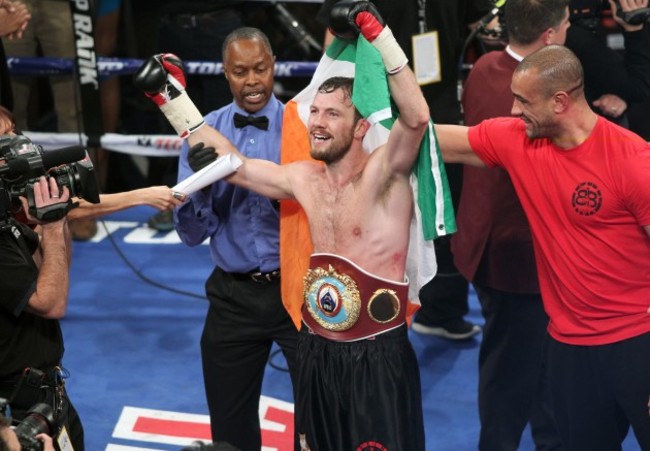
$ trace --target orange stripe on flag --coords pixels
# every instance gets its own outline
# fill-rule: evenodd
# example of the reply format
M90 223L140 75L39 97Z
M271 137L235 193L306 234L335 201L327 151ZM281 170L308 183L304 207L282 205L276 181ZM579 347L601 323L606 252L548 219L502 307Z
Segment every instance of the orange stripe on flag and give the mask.
M303 302L303 281L309 266L309 257L313 249L306 216L303 210L297 202L292 200L282 200L280 210L280 259L282 276L281 281L282 296L284 305L299 330L301 326L301 309ZM283 123L281 151L281 165L295 161L310 159L309 152L309 142L306 128L298 114L296 102L290 101L285 108Z

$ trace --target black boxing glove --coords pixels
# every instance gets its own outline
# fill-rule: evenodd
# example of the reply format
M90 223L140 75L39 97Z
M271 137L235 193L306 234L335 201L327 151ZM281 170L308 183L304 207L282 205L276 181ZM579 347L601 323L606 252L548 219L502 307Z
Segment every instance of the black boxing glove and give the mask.
M155 55L147 59L134 75L134 85L145 93L160 109L181 138L186 138L192 133L200 128L204 123L203 117L185 91L186 81L182 61L174 54L169 53Z
M189 148L188 155L188 163L191 169L195 172L199 171L213 162L217 159L218 155L213 147L205 147L203 143L201 142Z
M371 43L381 32L385 26L385 22L377 10L374 4L368 1L358 0L343 0L336 3L331 9L329 25L330 31L336 36L347 39L356 38L360 32ZM358 16L361 12L366 13L359 17Z
M385 23L374 4L366 0L342 0L334 5L330 13L330 31L336 36L348 39L355 38L360 32L380 53L386 69L389 74L395 74L407 65L408 59L394 37L389 27Z

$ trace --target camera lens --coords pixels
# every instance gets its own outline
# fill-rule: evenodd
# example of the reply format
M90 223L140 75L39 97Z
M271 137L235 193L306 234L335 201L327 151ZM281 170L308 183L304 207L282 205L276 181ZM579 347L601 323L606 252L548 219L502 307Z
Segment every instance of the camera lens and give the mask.
M18 435L18 441L21 447L21 451L43 451L44 448L43 443L38 440L34 437L29 437Z
M30 409L25 417L15 428L15 432L24 451L38 451L42 450L42 443L34 437L39 434L42 433L52 436L53 413L52 409L48 404L41 403L35 405Z

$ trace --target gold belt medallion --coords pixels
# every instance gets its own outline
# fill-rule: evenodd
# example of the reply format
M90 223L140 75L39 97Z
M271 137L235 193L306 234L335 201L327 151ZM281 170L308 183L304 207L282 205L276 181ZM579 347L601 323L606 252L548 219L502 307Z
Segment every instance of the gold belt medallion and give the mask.
M330 264L328 269L317 267L309 270L304 281L304 297L306 306L309 313L316 322L324 328L331 331L343 331L352 327L358 321L361 305L360 293L355 281L347 275L336 272Z

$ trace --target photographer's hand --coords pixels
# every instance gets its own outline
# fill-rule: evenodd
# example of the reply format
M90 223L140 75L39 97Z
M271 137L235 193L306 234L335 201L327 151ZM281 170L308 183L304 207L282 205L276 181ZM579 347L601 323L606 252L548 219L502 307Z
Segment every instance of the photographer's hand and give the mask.
M603 115L615 118L619 117L625 113L627 109L627 103L621 98L613 94L604 94L599 98L593 101L592 104L601 111Z
M53 442L52 437L51 437L46 434L42 433L36 435L35 438L39 440L43 443L43 451L55 451L53 444Z
M612 17L625 31L630 32L638 31L643 29L645 20L638 24L634 25L627 22L618 14L618 9L620 9L622 13L628 13L637 11L646 8L648 8L649 0L608 0L612 11Z

